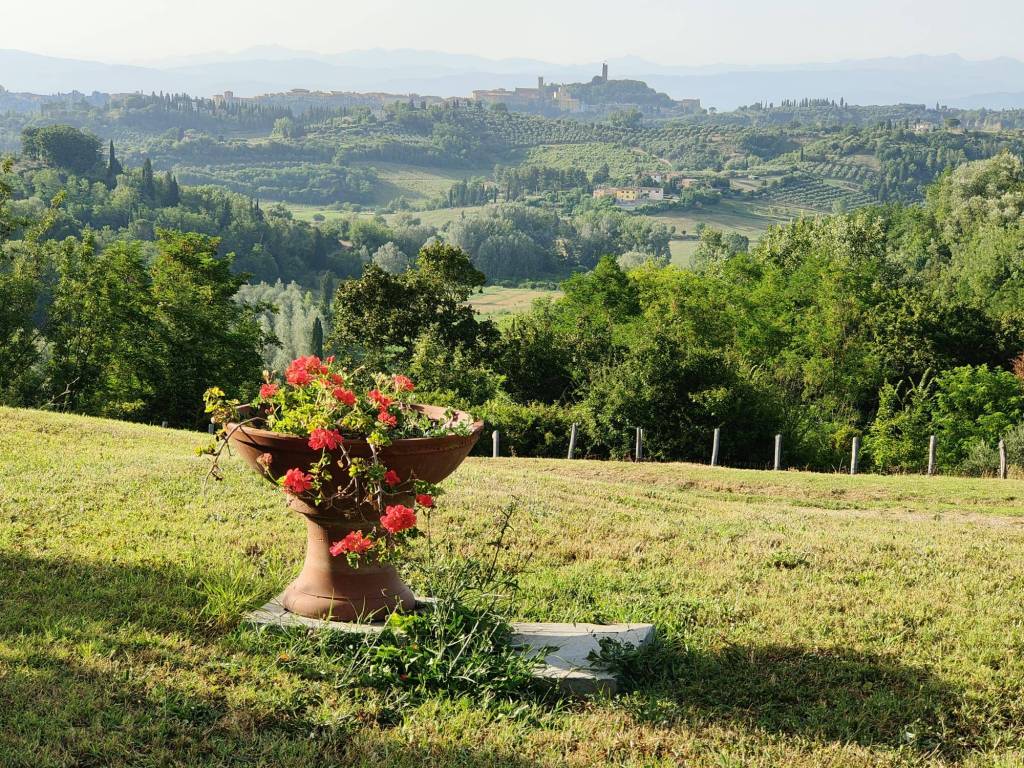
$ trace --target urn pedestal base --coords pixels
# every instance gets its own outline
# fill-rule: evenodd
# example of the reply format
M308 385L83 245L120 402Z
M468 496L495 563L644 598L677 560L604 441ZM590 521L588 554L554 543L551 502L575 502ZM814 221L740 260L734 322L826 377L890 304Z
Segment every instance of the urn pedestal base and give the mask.
M344 520L334 520L315 514L315 509L293 499L289 505L304 516L307 529L307 540L305 560L300 575L286 588L281 601L289 612L309 618L347 622L366 622L383 620L387 614L397 609L411 610L417 605L413 593L400 577L393 565L371 561L364 557L357 568L350 566L344 555L334 556L329 552L330 545L354 530L366 529L366 523Z

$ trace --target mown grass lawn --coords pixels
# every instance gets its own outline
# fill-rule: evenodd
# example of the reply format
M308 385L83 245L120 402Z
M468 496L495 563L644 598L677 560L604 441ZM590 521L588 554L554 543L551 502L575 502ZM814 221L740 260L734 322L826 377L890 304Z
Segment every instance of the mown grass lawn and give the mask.
M280 496L235 461L227 464L227 480L202 492L205 463L191 453L203 435L85 418L0 408L0 766L618 765L795 766L931 765L1016 766L1024 752L1024 482L943 478L875 478L713 469L694 465L472 459L451 479L434 535L460 542L486 541L493 516L514 496L521 500L514 544L536 553L524 580L520 615L532 620L655 621L663 641L629 676L626 693L612 700L509 705L437 696L407 704L337 688L318 655L316 638L298 639L289 649L238 623L239 613L279 591L298 565L303 539L301 523L283 508Z

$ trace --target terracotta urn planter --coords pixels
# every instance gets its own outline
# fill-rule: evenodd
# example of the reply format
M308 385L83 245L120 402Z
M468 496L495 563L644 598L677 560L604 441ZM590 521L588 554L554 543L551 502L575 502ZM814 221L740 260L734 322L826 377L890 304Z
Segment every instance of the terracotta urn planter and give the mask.
M328 452L336 462L331 468L332 480L323 484L322 495L331 501L316 505L290 495L288 506L303 516L308 530L305 559L300 575L285 589L282 601L286 609L301 616L340 621L368 621L378 619L398 608L412 609L415 598L392 564L369 559L352 568L344 556L336 557L329 553L329 546L356 529L368 533L379 520L379 514L369 505L335 493L349 481L347 464L341 450ZM467 435L398 439L377 453L383 464L397 472L403 481L388 498L388 503L413 505L413 479L437 484L454 472L467 456L479 438L484 425L463 412L456 412L456 419L471 428ZM270 473L276 477L296 466L306 472L321 458L321 451L309 448L306 438L272 432L258 427L257 422L226 424L231 446L254 470L267 477L257 460L264 454L271 456ZM350 458L372 459L371 448L363 439L345 439L344 448ZM446 408L417 404L416 409L433 419L445 418Z

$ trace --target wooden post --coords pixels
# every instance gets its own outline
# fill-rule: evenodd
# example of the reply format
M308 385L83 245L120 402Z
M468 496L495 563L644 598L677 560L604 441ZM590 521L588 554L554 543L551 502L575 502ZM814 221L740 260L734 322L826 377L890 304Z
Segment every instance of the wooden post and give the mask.
M572 460L574 457L575 448L576 444L578 424L574 422L571 427L567 459Z
M492 432L492 458L499 458L500 438L498 429Z
M718 466L720 447L720 428L714 428L713 441L711 460L711 466Z
M643 457L643 432L642 428L638 427L636 428L635 447L635 461L642 461Z
M1007 479L1008 475L1008 468L1006 444L1004 439L1000 439L998 444L999 454L999 479Z
M773 469L777 471L781 469L782 439L782 435L778 433L775 437L774 446Z
M935 435L931 435L929 439L928 459L927 470L927 475L930 476L934 475L936 470L936 445L937 441Z
M861 439L859 436L854 436L852 444L851 459L850 474L854 475L858 472L860 445Z
M211 421L208 426L208 433L212 435L215 431L215 424Z
M168 424L168 422L166 421L162 421L161 426L163 428L167 428Z

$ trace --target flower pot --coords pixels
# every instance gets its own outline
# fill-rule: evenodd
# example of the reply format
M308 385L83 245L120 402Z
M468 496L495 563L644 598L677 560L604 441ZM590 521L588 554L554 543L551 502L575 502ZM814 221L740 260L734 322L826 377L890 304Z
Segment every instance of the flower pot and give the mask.
M368 533L379 521L379 513L371 506L344 495L330 499L349 482L347 458L372 459L372 452L365 440L346 439L342 450L328 451L334 460L330 468L332 479L323 483L321 493L327 501L316 505L310 500L289 495L288 507L303 515L308 529L305 560L299 576L286 589L282 601L285 608L301 616L342 621L370 621L398 608L412 609L415 598L392 564L364 556L357 567L350 566L344 556L331 556L329 546L355 529ZM470 425L469 435L398 439L377 453L383 465L396 471L403 481L388 497L388 503L412 506L414 495L412 479L438 483L453 473L473 448L484 427L465 412L456 412L457 420ZM270 474L277 478L295 466L306 472L321 459L321 451L309 448L306 438L272 432L243 422L226 424L231 446L254 470L267 477L259 461L262 455L270 454ZM417 405L416 409L434 419L444 418L445 408Z

